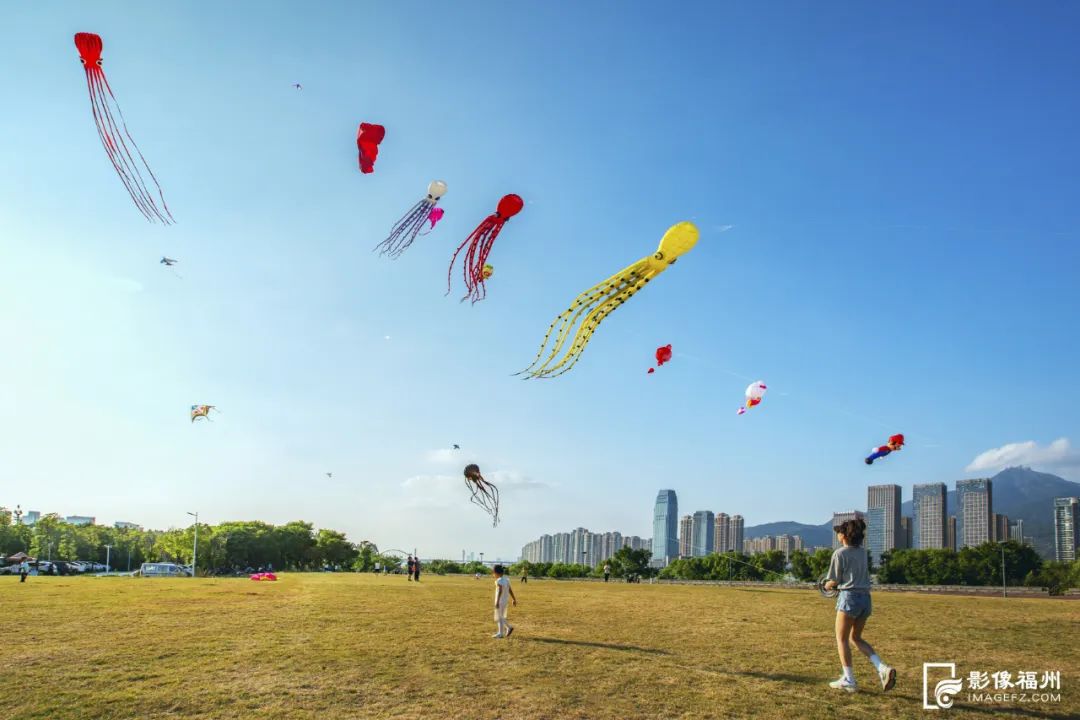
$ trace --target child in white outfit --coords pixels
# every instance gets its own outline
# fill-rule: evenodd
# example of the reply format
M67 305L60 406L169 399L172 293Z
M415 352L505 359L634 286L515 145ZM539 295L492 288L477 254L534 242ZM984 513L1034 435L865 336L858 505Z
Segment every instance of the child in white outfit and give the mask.
M508 623L506 615L508 606L511 601L516 607L516 598L511 587L509 578L505 574L505 569L500 563L493 566L493 574L496 579L496 588L494 612L494 617L497 624L497 631L492 637L497 638L507 638L512 634L514 627Z

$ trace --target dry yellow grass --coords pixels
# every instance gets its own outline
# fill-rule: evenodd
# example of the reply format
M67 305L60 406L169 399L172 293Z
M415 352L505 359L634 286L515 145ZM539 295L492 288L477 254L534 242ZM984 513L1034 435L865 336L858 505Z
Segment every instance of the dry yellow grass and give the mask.
M1080 717L1080 601L921 596L878 592L867 636L900 673L896 690L883 695L865 658L856 659L861 692L840 695L825 684L839 674L832 637L833 605L812 591L534 581L515 585L520 604L510 612L517 630L510 640L492 640L492 581L424 576L419 586L400 577L283 574L277 584L235 580L161 580L117 578L31 578L22 586L13 578L0 578L0 605L8 631L0 650L0 717L16 719L188 718L260 720L362 718L893 718L921 716L921 664L925 661L957 661L961 670L1062 670L1061 702L961 709L962 699L941 717Z

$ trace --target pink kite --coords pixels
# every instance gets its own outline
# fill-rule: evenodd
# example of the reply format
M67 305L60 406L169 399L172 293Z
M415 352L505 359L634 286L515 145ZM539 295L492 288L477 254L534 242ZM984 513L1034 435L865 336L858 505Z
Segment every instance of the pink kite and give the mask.
M430 228L428 232L434 229L435 225L441 220L445 212L442 208L435 207L431 209L427 219L430 223Z
M374 172L374 165L378 155L379 145L383 140L385 135L385 128L380 125L361 123L358 130L357 139L359 165L361 173L368 174Z
M276 574L269 572L264 572L250 575L250 579L254 581L276 581L277 579Z

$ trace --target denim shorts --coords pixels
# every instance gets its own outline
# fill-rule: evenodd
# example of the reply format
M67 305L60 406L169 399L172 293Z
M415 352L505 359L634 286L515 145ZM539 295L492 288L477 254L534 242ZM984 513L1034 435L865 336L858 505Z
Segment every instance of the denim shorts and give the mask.
M869 592L864 590L841 590L837 598L836 609L856 619L866 618L870 616L871 612L871 597Z

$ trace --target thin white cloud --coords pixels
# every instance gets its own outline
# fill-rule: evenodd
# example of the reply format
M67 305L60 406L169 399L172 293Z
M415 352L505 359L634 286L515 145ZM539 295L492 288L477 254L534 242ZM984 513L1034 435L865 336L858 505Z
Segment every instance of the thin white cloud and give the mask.
M1060 438L1041 448L1035 441L1011 443L980 453L964 470L968 472L989 471L999 470L1012 466L1038 466L1054 468L1080 467L1080 454L1072 449L1068 438Z
M462 459L461 451L450 448L441 448L436 450L431 450L426 453L426 460L430 463L441 465L454 465L459 463Z
M726 224L722 225L714 225L713 230L719 233L725 232L733 228L735 226L731 224Z

